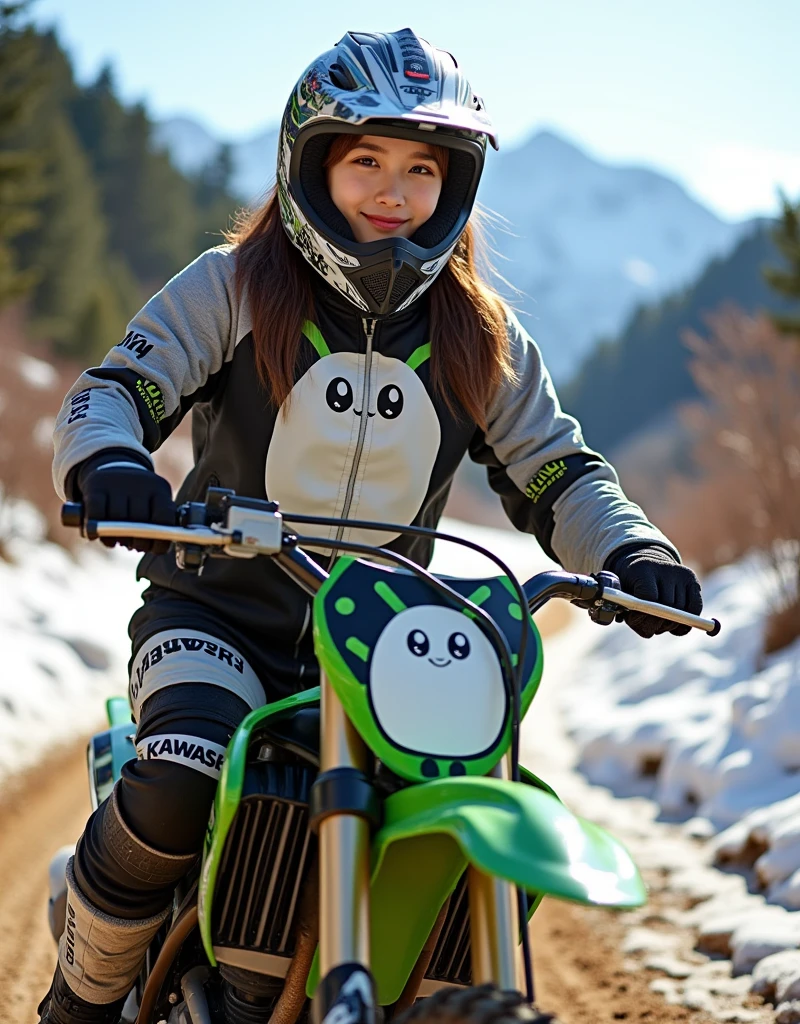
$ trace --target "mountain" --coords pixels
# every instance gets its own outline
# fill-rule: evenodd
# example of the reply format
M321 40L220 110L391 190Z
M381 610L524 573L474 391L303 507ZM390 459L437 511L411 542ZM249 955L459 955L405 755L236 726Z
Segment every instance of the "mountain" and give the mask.
M640 303L652 301L695 279L712 257L730 251L744 228L724 221L690 197L678 183L653 170L602 164L554 133L543 130L520 147L489 159L478 199L506 219L513 234L496 231L493 243L503 257L497 268L523 295L515 299L527 328L540 345L552 373L559 383L573 375L581 358L600 337L617 334L630 314Z
M674 293L657 303L638 309L615 341L598 345L585 360L575 378L560 390L561 403L580 420L589 445L607 454L670 412L678 401L699 397L688 368L690 354L680 339L686 330L707 334L706 315L731 302L749 314L758 311L789 312L789 303L776 295L765 282L762 271L766 265L781 266L782 259L769 234L774 223L764 220L755 223L730 254L712 261L692 286Z
M501 288L519 311L526 327L542 348L547 363L557 382L567 381L598 338L617 334L638 304L654 301L696 277L712 257L729 252L747 226L724 221L690 197L679 184L654 170L603 164L552 131L539 131L518 148L490 153L478 196L481 205L499 215L500 221L490 216L490 242L500 256L496 267L518 293ZM277 148L277 130L273 128L231 145L234 170L232 188L247 202L260 195L273 178ZM184 117L159 123L156 138L183 171L198 171L221 144L208 131Z
M278 128L271 128L240 141L230 143L233 166L233 173L230 185L234 193L246 202L251 202L260 197L275 178L278 135ZM213 159L223 142L211 134L205 127L187 117L175 117L156 124L153 137L156 146L168 151L173 161L184 173L196 174Z

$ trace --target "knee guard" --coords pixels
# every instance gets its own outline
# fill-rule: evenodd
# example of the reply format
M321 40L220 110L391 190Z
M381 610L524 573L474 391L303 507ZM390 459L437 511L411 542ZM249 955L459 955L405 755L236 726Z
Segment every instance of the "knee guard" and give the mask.
M77 847L72 870L81 891L95 908L108 915L125 919L139 919L156 915L169 905L175 885L187 872L196 860L199 850L179 855L165 852L152 846L137 835L127 822L121 808L119 796L122 783L118 782L110 796L93 815Z
M96 908L81 891L75 878L72 860L66 870L67 892L66 924L59 944L59 964L64 980L75 995L89 1003L98 1004L110 1004L125 997L132 987L140 970L147 948L160 927L169 916L170 907L150 917L135 919L124 919L111 916Z

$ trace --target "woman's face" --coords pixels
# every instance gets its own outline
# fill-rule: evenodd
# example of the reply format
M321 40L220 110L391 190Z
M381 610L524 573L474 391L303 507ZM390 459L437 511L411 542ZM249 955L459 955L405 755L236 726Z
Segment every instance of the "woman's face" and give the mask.
M387 137L364 136L343 158L328 169L328 187L334 203L347 220L357 242L364 243L395 236L408 238L431 217L437 204L442 186L442 174L431 148L422 143Z

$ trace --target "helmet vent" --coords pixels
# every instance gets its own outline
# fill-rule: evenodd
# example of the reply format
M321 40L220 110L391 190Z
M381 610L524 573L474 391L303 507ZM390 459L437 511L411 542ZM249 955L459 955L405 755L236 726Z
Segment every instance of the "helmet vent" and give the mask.
M383 304L390 282L390 272L387 270L371 274L365 275L361 280L362 285L369 293L377 304Z
M417 277L413 272L407 269L403 269L397 276L394 282L390 298L390 307L393 309L402 301L410 290L417 282Z
M358 87L352 75L352 74L339 63L333 63L330 67L329 72L331 83L339 89L351 91Z

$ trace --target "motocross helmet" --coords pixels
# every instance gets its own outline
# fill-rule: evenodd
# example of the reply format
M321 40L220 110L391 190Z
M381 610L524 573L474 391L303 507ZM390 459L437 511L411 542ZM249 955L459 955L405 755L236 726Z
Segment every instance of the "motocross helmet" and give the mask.
M290 239L316 271L368 316L388 315L408 307L430 286L450 257L468 222L483 167L487 140L497 149L497 138L480 98L474 92L452 56L417 37L409 28L392 33L348 32L333 48L316 59L303 74L292 93L282 119L279 142L277 181L282 223ZM448 170L434 214L409 238L395 237L357 243L346 219L333 202L328 190L324 160L334 136L339 133L381 135L448 147Z

